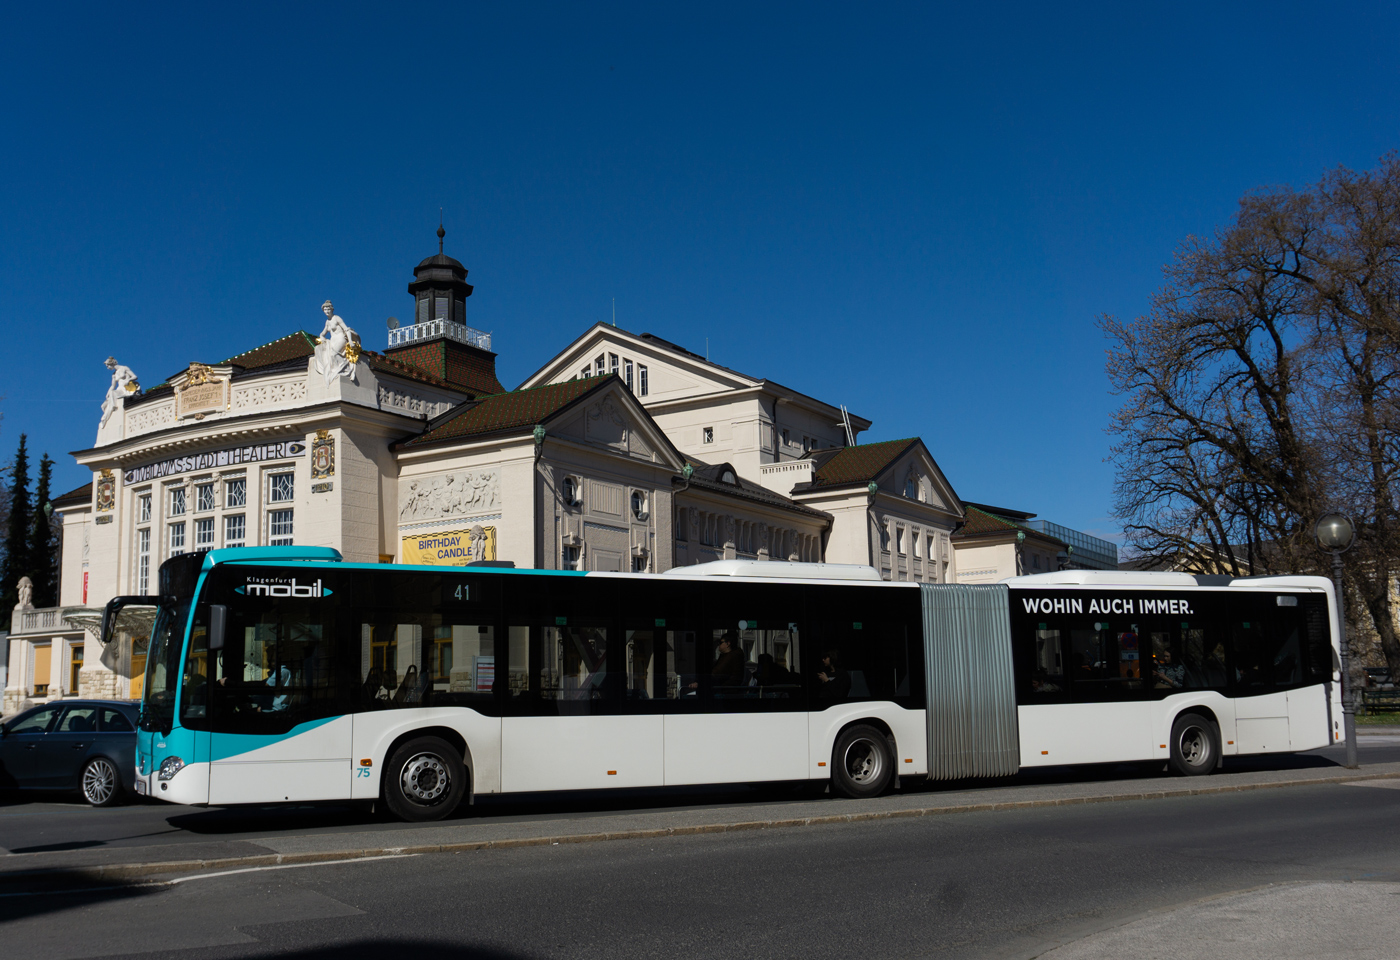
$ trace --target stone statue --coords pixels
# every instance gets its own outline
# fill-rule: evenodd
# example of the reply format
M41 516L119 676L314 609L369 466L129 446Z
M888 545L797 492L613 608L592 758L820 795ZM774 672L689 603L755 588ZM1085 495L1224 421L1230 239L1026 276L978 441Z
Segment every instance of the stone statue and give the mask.
M482 525L474 525L469 532L470 554L472 560L486 560L485 554L486 542L486 533Z
M359 337L335 312L332 302L328 300L321 307L327 318L314 352L315 369L323 375L327 387L338 377L354 378L355 368L360 352Z
M111 384L102 405L102 416L99 427L105 427L113 412L121 408L125 397L139 389L136 374L128 367L117 362L114 357L109 356L104 365L113 371Z
M31 579L26 576L22 576L18 582L17 588L18 596L18 601L17 608L32 608L32 603L33 585Z

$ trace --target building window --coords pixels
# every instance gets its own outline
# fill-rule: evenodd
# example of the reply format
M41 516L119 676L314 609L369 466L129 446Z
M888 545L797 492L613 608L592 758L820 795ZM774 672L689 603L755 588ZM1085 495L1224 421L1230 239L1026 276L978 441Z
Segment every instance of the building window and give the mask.
M643 573L647 572L648 566L648 558L644 556L637 556L632 558L632 572L637 573Z
M896 540L897 552L901 555L905 555L905 529L899 526L896 530Z
M562 550L561 561L561 569L568 570L579 570L580 550L579 546L564 546Z
M919 483L916 475L911 472L906 479L904 494L906 498L913 500L918 499L918 491Z
M186 505L186 492L184 487L174 487L170 489L170 507L169 514L172 516L180 516L185 513Z
M197 485L196 490L196 508L197 512L211 511L216 507L215 488L213 483Z
M138 497L138 523L149 523L151 520L152 498L150 494L144 494Z
M436 297L434 303L434 319L444 321L449 319L450 301L442 297Z
M596 375L600 377L605 375L605 359L604 355L599 355L595 360L595 369Z
M181 554L185 552L186 537L185 522L171 524L169 527L169 554L172 556Z
M632 361L629 359L623 361L623 378L625 383L629 390L633 389L633 370L634 366Z
M417 323L424 323L428 322L429 316L429 305L430 301L427 296L423 296L418 300L417 311Z
M561 484L561 495L564 503L571 505L577 504L579 500L579 484L577 479L572 476L565 476Z
M224 547L240 547L246 544L246 520L244 514L224 517Z
M647 366L638 364L638 395L643 396L647 396L649 391L648 380L648 370Z
M294 499L294 475L289 473L270 475L269 502L275 503L290 502Z
M195 550L206 550L213 549L215 545L215 519L211 517L195 520Z
M293 544L293 510L277 510L269 512L269 543L273 546L288 546Z
M620 361L618 355L614 354L608 354L608 372L611 374L618 374Z
M911 535L912 554L915 559L922 559L922 537L916 532Z
M68 693L73 694L79 693L79 675L84 662L84 646L81 642L70 646L69 686Z
M225 508L240 508L246 506L246 492L247 482L245 477L231 478L224 483L226 492L225 503Z
M679 508L676 514L677 518L674 534L676 541L683 542L688 542L688 512L686 508Z
M647 499L645 492L638 490L634 490L631 495L631 508L635 518L638 520L646 520L648 516Z
M879 532L879 536L880 548L882 552L889 552L889 534L887 529L883 524L878 528Z
M591 367L585 366L581 372L581 378L591 378Z
M714 430L712 426L709 426L702 428L702 443L707 444L713 443L714 439Z
M147 528L137 530L137 593L144 596L149 594L151 539L151 530Z
M781 444L786 447L790 445L790 434L788 429L783 429L781 432Z

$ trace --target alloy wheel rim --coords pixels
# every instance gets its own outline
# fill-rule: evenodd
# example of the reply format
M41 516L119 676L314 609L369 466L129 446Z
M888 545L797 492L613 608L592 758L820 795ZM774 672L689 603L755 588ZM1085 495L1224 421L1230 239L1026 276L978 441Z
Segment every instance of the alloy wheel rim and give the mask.
M444 797L451 788L450 774L445 763L435 755L426 753L414 756L404 765L400 780L404 795L417 803L428 805L436 802Z
M848 746L845 755L845 770L852 781L861 784L872 782L881 774L882 758L877 746L868 739L861 739L853 742Z
M1201 727L1192 725L1183 730L1179 742L1180 755L1185 763L1192 766L1198 766L1206 761L1209 751L1205 732Z
M115 788L115 770L110 763L104 760L96 760L89 764L84 772L83 781L83 791L86 799L91 803L101 804L110 798Z

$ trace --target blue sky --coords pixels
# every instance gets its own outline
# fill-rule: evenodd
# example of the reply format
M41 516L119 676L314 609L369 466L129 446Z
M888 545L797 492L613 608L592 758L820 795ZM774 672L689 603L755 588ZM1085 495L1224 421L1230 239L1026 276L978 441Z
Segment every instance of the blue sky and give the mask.
M758 5L228 6L9 5L0 23L0 285L0 451L9 456L21 431L57 458L60 491L87 481L66 452L93 444L111 353L153 385L193 360L213 362L303 327L317 332L327 296L371 348L383 348L386 316L409 314L411 266L435 250L438 209L444 207L448 250L470 268L469 323L494 333L501 381L512 387L616 304L618 325L704 349L718 362L842 404L876 422L865 440L921 435L963 499L1022 508L1085 531L1116 536L1106 425L1112 409L1096 316L1141 314L1178 242L1227 222L1243 192L1271 184L1306 185L1337 164L1364 169L1397 145L1397 7L1270 5Z

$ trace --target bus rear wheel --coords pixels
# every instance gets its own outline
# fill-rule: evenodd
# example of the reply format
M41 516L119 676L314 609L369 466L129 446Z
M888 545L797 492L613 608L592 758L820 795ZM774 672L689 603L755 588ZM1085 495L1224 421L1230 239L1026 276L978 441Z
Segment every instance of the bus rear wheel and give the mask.
M1173 725L1170 744L1170 768L1180 776L1198 776L1210 774L1217 767L1220 757L1219 737L1214 723L1199 714L1189 713L1178 716Z
M894 761L889 741L883 732L869 725L856 725L845 730L838 738L833 752L831 781L834 792L851 799L869 798L880 795L887 789L894 774Z
M437 737L426 736L405 742L394 751L385 767L383 789L386 803L393 814L402 820L412 822L435 821L449 816L458 806L465 792L467 775L464 763L452 746Z

